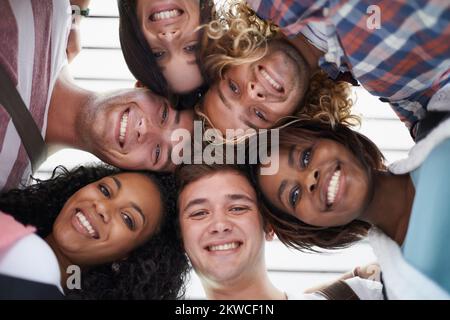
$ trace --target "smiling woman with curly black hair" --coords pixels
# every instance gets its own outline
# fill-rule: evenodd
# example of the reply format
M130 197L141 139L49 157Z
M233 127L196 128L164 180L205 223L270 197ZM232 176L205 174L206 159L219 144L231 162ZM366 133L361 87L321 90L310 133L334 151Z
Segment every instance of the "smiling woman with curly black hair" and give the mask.
M70 171L62 167L56 167L50 180L36 180L37 183L21 190L16 189L0 195L0 210L10 215L22 224L36 226L37 235L44 239L53 252L61 271L61 285L67 298L84 299L175 299L184 296L184 281L189 269L174 222L176 217L174 193L175 186L173 177L169 174L164 174L141 172L126 172L110 167L80 167ZM81 289L71 289L67 288L68 266L78 265L81 270ZM25 256L32 253L24 251Z

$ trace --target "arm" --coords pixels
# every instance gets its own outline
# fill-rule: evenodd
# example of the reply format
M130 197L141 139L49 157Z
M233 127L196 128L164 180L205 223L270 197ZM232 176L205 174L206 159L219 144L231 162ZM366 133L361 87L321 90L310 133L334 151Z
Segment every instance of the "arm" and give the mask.
M356 277L359 277L363 279L367 279L371 280L380 281L381 269L377 263L373 263L365 266L360 267L356 267L353 271L346 273L339 278L335 280L307 289L304 293L313 293L321 290L331 285L336 282L341 280L345 280Z
M71 30L69 36L66 50L69 63L73 61L73 60L78 54L81 50L80 33L80 24L82 16L77 14L72 16L72 23ZM88 8L90 0L71 0L70 2L72 6L74 5L79 7L80 10L84 10Z

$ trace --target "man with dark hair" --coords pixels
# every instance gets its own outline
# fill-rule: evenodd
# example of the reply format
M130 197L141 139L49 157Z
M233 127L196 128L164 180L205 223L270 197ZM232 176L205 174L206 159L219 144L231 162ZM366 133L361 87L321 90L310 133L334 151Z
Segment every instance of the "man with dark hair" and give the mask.
M72 1L73 4L79 4L78 10L72 10L68 0L60 1L31 1L27 0L11 1L0 1L0 66L3 70L5 82L16 88L26 107L25 113L32 115L31 127L35 125L37 130L47 145L64 145L90 152L106 162L127 169L146 169L158 171L171 171L174 167L170 160L172 145L171 134L174 129L181 128L193 130L193 116L191 111L176 111L170 105L167 99L156 95L146 88L128 89L100 94L80 88L74 82L67 69L66 49L73 50L68 43L72 14L80 14L85 11L88 0ZM30 156L24 146L24 141L9 113L2 105L0 112L0 191L16 187L27 181L31 171ZM31 126L19 119L23 127Z
M265 223L260 213L261 209L256 192L245 171L236 166L217 165L213 166L203 165L186 165L177 172L182 187L178 200L178 207L181 232L185 249L195 271L199 277L208 299L231 299L235 300L250 299L256 300L299 299L382 299L381 283L359 278L350 273L343 276L340 281L314 289L312 293L296 295L289 294L276 288L270 280L265 261L265 240L270 241L275 237L270 226Z

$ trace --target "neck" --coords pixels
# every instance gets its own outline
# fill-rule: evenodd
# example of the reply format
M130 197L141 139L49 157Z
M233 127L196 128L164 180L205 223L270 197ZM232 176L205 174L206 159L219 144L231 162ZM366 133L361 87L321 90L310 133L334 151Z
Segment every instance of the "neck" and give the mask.
M49 234L45 239L47 243L52 249L58 261L61 277L61 286L64 290L66 288L66 284L68 276L67 272L66 271L69 266L74 264L62 253L62 252L58 246L53 236L53 234Z
M409 174L403 175L396 175L386 172L377 171L373 176L373 181L374 193L369 205L363 214L359 219L375 225L400 245L403 243L407 230L415 192L411 179Z
M253 272L246 276L223 283L219 283L212 281L202 279L202 284L204 288L206 295L209 300L282 300L286 299L285 293L276 288L271 282L264 265L264 272Z
M87 147L83 143L77 133L77 118L85 111L96 96L94 92L83 89L77 86L68 72L66 67L61 72L56 82L52 93L48 115L47 127L45 139L46 143L52 145L61 145L89 151Z
M303 56L312 72L316 71L319 67L318 66L319 58L325 54L314 46L301 34L293 38L288 40L300 53Z

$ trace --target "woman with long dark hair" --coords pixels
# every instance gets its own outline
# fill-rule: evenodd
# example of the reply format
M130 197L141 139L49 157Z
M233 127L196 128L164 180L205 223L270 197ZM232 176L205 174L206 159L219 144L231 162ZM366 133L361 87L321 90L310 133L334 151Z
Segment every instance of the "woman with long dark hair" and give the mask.
M278 166L278 172L273 175L261 175L259 167L255 171L255 181L262 193L269 213L267 217L282 242L289 246L302 250L333 249L345 247L368 235L386 278L391 279L391 284L386 286L392 297L404 298L450 298L450 254L447 243L447 237L450 226L450 193L447 185L450 178L449 162L450 158L450 121L446 120L433 130L411 150L408 158L386 167L382 153L373 142L363 135L339 124L334 127L328 124L315 122L300 122L280 130Z
M61 276L61 285L67 298L94 299L176 299L184 295L184 280L189 268L174 223L176 216L174 195L176 189L172 175L142 172L124 172L111 167L82 167L70 171L58 166L49 180L37 180L36 183L23 189L15 189L0 195L0 210L10 215L22 224L35 226L39 237L45 240L57 261ZM73 289L67 286L68 271L72 265L81 268L81 288ZM0 259L0 273L13 274L14 271L1 269L8 263L8 252L0 252L5 259ZM32 252L21 252L26 256Z
M193 106L198 99L205 90L204 79L198 63L197 50L200 37L199 26L210 21L214 4L212 0L175 0L171 1L159 0L118 0L118 4L120 19L119 33L121 46L124 57L130 71L140 83L160 95L173 98L174 103L180 102L182 106Z

